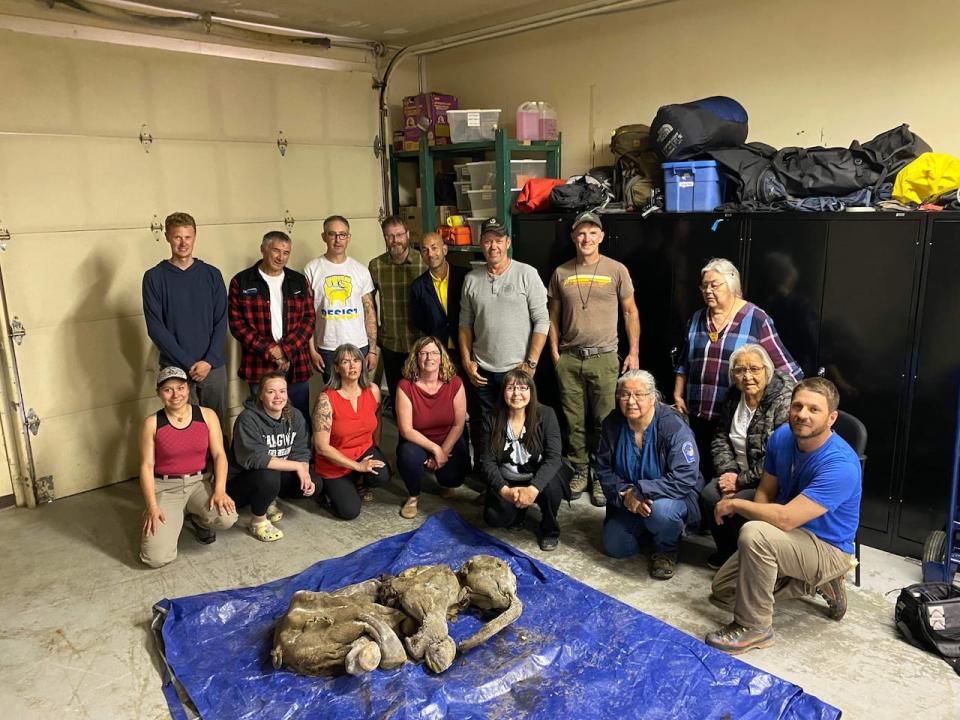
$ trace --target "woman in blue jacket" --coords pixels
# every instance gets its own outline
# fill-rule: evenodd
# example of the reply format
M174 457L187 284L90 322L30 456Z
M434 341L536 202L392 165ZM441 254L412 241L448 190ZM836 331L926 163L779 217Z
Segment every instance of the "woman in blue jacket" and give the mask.
M603 538L605 552L612 557L622 558L637 554L644 537L651 536L655 548L650 567L650 575L657 580L668 580L674 576L679 542L685 526L699 523L698 495L704 484L699 469L699 457L693 433L679 413L661 402L653 376L647 371L633 370L622 374L617 383L617 407L603 422L596 469L607 501Z

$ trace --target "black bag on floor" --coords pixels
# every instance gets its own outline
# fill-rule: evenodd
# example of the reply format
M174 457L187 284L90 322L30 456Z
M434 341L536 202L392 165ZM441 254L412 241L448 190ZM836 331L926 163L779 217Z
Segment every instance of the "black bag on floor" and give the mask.
M708 149L737 146L745 143L748 131L748 116L742 105L731 98L722 96L713 96L687 103L667 105L660 107L650 128L650 134L660 157L667 161L680 161L691 158Z
M960 675L960 590L949 583L918 583L902 589L897 601L895 611L895 620L897 628L908 642L922 649L934 652L944 659Z

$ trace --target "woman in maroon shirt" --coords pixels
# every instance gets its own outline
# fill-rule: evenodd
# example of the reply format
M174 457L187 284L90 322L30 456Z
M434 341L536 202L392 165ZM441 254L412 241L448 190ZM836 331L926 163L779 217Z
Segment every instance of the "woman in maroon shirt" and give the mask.
M402 518L411 519L416 516L418 499L421 488L421 478L425 470L433 471L440 487L440 495L445 498L452 497L454 488L462 484L464 475L469 467L469 455L463 430L466 412L466 398L463 384L441 343L428 335L415 343L404 365L403 378L397 385L396 414L400 438L397 449L397 461L399 472L409 494L400 511Z
M142 561L152 567L161 567L177 557L177 541L183 525L185 511L189 514L199 542L209 544L216 539L215 531L230 528L237 520L236 508L233 500L225 493L227 466L219 420L213 410L190 404L187 374L180 368L172 366L162 369L158 375L157 393L164 407L144 420L141 432L140 447L141 451L140 484L146 507L144 518L140 555ZM205 471L208 454L213 462L213 477Z

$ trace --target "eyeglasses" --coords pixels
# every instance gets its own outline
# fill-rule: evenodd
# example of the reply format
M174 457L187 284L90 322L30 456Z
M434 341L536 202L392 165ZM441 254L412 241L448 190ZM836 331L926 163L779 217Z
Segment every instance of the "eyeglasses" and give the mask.
M512 384L503 386L506 393L526 393L530 391L530 387L527 385L519 385Z
M335 232L331 231L326 233L327 237L332 240L342 240L347 239L351 237L351 232Z
M430 351L422 351L424 350L418 352L419 357L426 358L435 356L440 357L440 352L436 350Z
M741 377L747 375L758 376L765 373L765 368L758 366L750 366L746 367L742 366L734 367L732 371L734 376Z
M704 292L711 291L715 292L722 287L726 285L726 283L722 281L713 281L709 283L703 283L699 286L701 291Z
M629 402L630 400L639 401L649 398L653 394L650 392L638 392L621 392L618 396L620 400Z

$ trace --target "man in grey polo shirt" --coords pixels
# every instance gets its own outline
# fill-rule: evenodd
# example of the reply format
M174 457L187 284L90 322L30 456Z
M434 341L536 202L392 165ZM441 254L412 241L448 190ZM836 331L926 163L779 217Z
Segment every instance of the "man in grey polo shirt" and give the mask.
M600 217L592 212L582 212L574 221L570 235L578 255L555 270L549 285L550 352L555 365L562 405L568 426L566 458L575 471L570 488L576 498L590 485L590 500L596 506L605 506L606 500L597 477L590 482L589 461L598 452L600 425L614 407L614 395L619 372L638 369L640 325L632 281L625 265L600 254L604 234ZM628 343L627 351L622 363L618 358L618 310L622 312Z
M511 259L508 253L511 241L502 222L495 217L482 224L480 243L487 267L472 270L466 277L462 293L459 326L459 345L464 370L477 392L485 422L489 422L492 411L502 390L502 378L508 370L518 368L533 377L546 340L549 325L546 290L536 270L531 266Z

